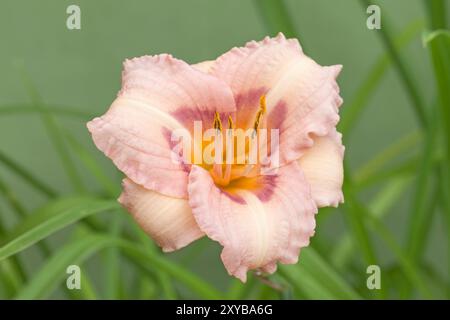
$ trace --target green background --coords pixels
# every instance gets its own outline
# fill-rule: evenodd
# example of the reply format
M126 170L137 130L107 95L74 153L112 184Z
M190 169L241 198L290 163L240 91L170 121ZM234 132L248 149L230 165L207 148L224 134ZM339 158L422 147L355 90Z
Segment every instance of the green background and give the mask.
M404 32L411 33L410 40L395 48L429 116L439 95L429 48L422 45L422 33L432 25L428 10L432 1L412 1L408 0L374 1L382 7L382 30L369 30L366 26L366 6L360 1L305 0L273 1L212 0L52 1L1 0L0 7L0 152L8 157L63 196L80 193L73 185L61 157L50 136L60 136L83 182L84 192L93 197L105 196L104 190L64 138L63 132L70 132L119 186L120 175L112 165L93 145L84 124L90 117L104 113L120 88L122 61L127 58L148 54L169 53L191 63L212 59L233 47L283 31L297 36L306 53L322 65L340 64L344 66L339 82L344 103L341 109L341 119L355 115L355 120L344 134L346 165L355 182L343 208L321 210L310 253L305 249L305 265L295 266L284 268L274 276L261 280L253 276L245 287L228 276L219 258L220 246L204 238L177 253L162 255L152 249L155 255L198 277L197 286L211 286L223 297L262 298L391 298L448 297L449 268L448 215L443 198L448 197L442 189L434 189L438 182L435 165L424 174L426 183L419 176L425 168L427 130L422 130L415 115L412 101L397 64L390 62L382 32L395 42ZM30 244L16 258L0 261L0 298L16 297L29 286L42 286L38 293L21 296L36 298L209 298L201 290L179 278L178 270L166 272L170 267L142 259L140 268L118 249L100 250L82 264L92 288L75 294L40 278L39 272L61 246L93 232L80 221L61 231L51 233L45 241L48 252ZM0 165L0 220L3 231L1 246L12 240L8 235L25 221L21 214L29 216L51 200L2 161ZM114 234L114 227L137 235L125 213L112 210L95 215L97 225ZM379 60L387 60L385 70L367 93L358 113L353 112L356 98ZM372 261L381 266L383 290L368 290L366 286L366 266ZM81 30L68 30L66 9L72 3L81 7ZM369 210L379 212L381 225L394 237L389 245L378 228L371 228L365 217ZM411 236L423 244L416 255L407 256ZM436 15L450 19L449 1L434 1L445 6ZM64 284L65 269L55 268L50 272ZM439 137L433 151L448 137L444 129L438 128ZM413 279L418 276L428 289L422 291ZM392 148L392 156L383 151L398 140L404 141ZM17 278L17 284L10 287L2 278ZM48 132L48 122L55 123L59 131ZM418 210L418 196L424 198L424 209ZM367 175L376 181L358 185ZM327 275L332 277L334 287L322 280ZM412 163L405 170L393 170L405 163ZM340 253L349 242L351 247L348 253ZM350 287L355 296L342 295ZM14 209L14 202L14 198L22 209ZM77 115L67 115L72 109ZM5 261L12 262L9 269Z

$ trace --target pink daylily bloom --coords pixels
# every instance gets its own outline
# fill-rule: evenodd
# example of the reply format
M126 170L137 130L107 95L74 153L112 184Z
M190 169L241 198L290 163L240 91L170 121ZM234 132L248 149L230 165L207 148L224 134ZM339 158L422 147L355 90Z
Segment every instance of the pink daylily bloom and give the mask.
M296 39L287 39L281 33L276 37L247 43L244 47L232 49L215 60L191 65L166 54L140 57L125 61L122 77L122 89L106 114L89 122L88 128L97 147L106 154L126 176L119 201L128 210L143 229L166 251L177 250L205 235L223 245L221 257L228 273L245 282L248 270L254 269L273 274L278 263L293 264L297 262L301 248L308 245L315 228L315 216L318 207L335 206L342 202L343 162L344 149L340 135L335 128L339 120L338 109L342 103L336 79L341 69L341 65L321 66L305 55ZM277 152L279 158L272 174L263 174L263 164L200 164L173 160L174 150L170 132L181 129L189 132L195 146L194 121L200 122L203 130L214 128L220 134L224 132L227 122L229 128L253 129L257 133L263 129L277 129L279 133Z

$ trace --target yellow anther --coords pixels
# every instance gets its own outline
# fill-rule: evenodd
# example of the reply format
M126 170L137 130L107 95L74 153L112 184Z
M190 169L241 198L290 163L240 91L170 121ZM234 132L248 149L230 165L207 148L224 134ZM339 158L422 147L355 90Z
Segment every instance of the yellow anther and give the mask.
M262 112L262 114L265 114L267 108L266 107L266 99L265 95L262 95L260 98L260 109Z
M263 111L261 110L259 110L256 116L256 117L253 128L255 130L257 130L259 126L260 120L263 114Z
M231 116L229 114L228 119L228 127L229 129L233 129L234 128L234 124Z
M218 112L216 111L214 116L214 120L213 125L214 129L216 129L220 131L222 131L222 125L220 117Z
M260 107L256 115L255 121L253 127L254 130L256 131L258 128L262 117L266 112L267 108L266 107L266 102L265 95L262 95L260 98Z

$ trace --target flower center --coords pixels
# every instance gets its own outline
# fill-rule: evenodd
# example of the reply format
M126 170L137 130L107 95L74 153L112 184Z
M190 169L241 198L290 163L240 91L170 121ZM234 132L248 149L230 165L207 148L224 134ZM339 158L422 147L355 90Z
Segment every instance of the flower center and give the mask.
M215 130L214 153L214 163L209 171L216 184L223 187L228 186L234 181L240 178L247 177L253 177L259 174L261 164L259 155L261 147L267 143L267 132L265 132L267 125L267 120L265 116L267 109L265 95L261 95L259 103L259 107L252 127L245 130L241 128L235 128L232 117L228 116L228 128L224 131L218 111L215 114L213 124Z

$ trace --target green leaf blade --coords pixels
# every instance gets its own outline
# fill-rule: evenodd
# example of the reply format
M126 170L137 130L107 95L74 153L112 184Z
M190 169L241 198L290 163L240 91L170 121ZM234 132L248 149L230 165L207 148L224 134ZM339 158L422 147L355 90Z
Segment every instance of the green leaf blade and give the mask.
M118 203L114 200L103 200L94 199L90 200L86 200L55 215L49 217L45 217L45 212L37 223L24 227L16 234L14 238L9 237L9 241L0 248L0 261L25 249L37 242L43 239L69 225L90 215L105 211L119 208Z

